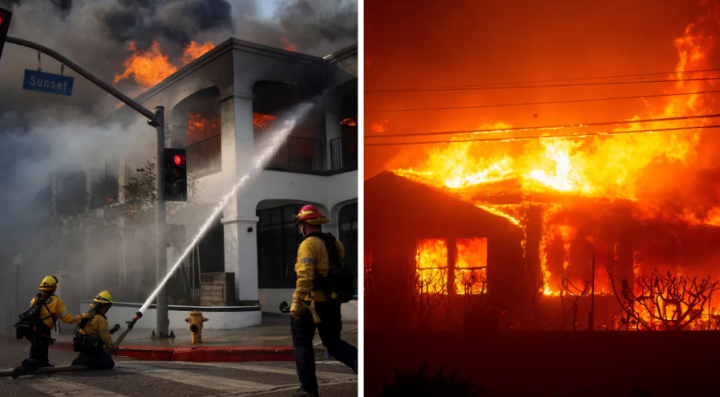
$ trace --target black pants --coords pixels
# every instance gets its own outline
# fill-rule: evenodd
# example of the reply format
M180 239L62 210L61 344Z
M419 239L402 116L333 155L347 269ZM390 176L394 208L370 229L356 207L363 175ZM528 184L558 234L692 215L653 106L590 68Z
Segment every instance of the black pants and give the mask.
M331 356L350 367L357 374L358 353L357 348L342 340L340 335L342 328L340 303L316 302L316 309L321 320L320 324L315 325L310 311L306 310L301 319L291 318L291 330L295 352L295 359L299 378L303 389L309 392L318 392L318 386L315 371L315 366L313 340L316 328L318 329L323 344Z
M80 351L76 359L72 363L72 365L83 365L92 369L101 370L114 368L115 363L111 356L102 348L89 349Z
M22 366L29 370L34 371L41 367L46 367L50 365L48 355L49 357L50 334L49 330L39 335L30 337L26 336L26 338L31 344L29 358L23 361Z

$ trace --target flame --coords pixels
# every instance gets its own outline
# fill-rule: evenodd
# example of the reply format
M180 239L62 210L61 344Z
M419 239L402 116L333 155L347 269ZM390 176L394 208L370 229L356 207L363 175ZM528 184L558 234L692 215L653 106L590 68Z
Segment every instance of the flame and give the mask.
M187 144L190 145L217 135L220 134L220 119L216 116L212 116L207 118L200 114L189 113L187 121L188 125L188 140Z
M671 203L667 190L681 197L684 181L678 179L673 186L655 186L653 178L660 168L690 174L699 168L703 132L696 130L609 135L580 138L562 138L522 141L510 139L522 136L522 131L509 134L500 130L513 127L510 123L501 121L479 125L476 134L495 135L509 140L496 142L471 142L429 146L428 157L412 167L392 168L395 174L450 192L486 211L506 218L514 225L526 231L526 219L518 215L541 195L545 201L538 204L544 208L540 241L540 291L546 296L559 296L561 277L570 276L574 285L584 285L585 278L589 277L590 253L596 252L595 294L610 294L611 286L603 275L606 262L618 260L617 245L591 228L603 219L598 211L592 211L592 205L627 205L633 208L623 222L657 222L690 226L720 227L720 189L711 192L706 200L694 199L685 204ZM679 57L674 71L712 69L709 54L718 50L717 37L703 32L707 25L720 26L720 7L710 9L714 13L689 26L673 43ZM659 99L637 110L632 120L689 116L718 113L712 96L693 94ZM616 132L684 127L700 127L714 123L704 118L661 122L629 124L615 128L593 129L598 132ZM676 73L668 77L675 80L666 93L707 91L714 81L687 81L688 74ZM441 253L440 239L417 248L419 261ZM637 251L631 267L636 279L648 268ZM488 203L487 197L512 196L519 197L514 205ZM389 120L370 124L374 133L387 133ZM577 126L562 132L572 133L583 127ZM423 273L418 261L418 272L425 278L430 277ZM717 73L706 73L702 77L717 77ZM466 136L447 140L473 139ZM707 7L717 7L705 1Z
M114 83L129 78L131 74L137 83L146 88L154 86L176 71L178 69L168 61L168 56L162 54L159 49L159 42L153 41L149 51L139 51L136 46L135 42L130 42L125 50L133 52L123 64L125 71L121 74L115 74Z
M357 124L354 118L345 118L341 120L341 124L344 125L352 127L357 126Z
M455 273L455 286L458 294L482 294L487 292L487 278L486 274L487 258L487 238L475 238L471 239L457 239L457 259Z
M416 253L416 274L419 279L421 292L430 293L448 294L447 283L447 253L448 251L446 241L441 239L425 239L418 242Z
M278 118L275 116L257 113L253 113L253 122L254 130L258 131L266 132L271 131L274 125L274 121Z
M203 44L199 44L193 41L191 41L184 49L184 53L181 61L183 66L187 65L196 59L200 57L214 48L215 46L212 42L207 42Z
M281 42L283 43L284 47L284 49L288 51L297 52L297 47L293 44L289 44L288 39L285 37L281 37Z
M169 61L169 57L160 52L158 41L153 41L149 50L145 51L141 51L137 49L135 42L129 42L126 51L133 52L123 64L125 71L121 74L115 74L114 83L127 79L132 75L136 83L146 88L152 87L177 71L179 69ZM182 66L186 65L214 48L214 44L209 42L201 44L192 41L185 47L181 62Z

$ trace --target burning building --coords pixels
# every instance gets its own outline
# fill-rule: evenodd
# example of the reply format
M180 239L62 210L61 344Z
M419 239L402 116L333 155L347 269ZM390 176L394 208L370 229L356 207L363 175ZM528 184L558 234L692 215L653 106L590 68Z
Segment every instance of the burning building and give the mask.
M508 327L551 329L612 329L616 330L717 329L720 270L717 245L720 198L716 187L718 179L717 90L718 70L712 67L718 53L716 33L720 24L720 9L716 2L701 2L705 14L672 42L678 57L674 70L664 73L599 79L557 80L557 84L597 85L605 87L658 78L665 89L633 110L634 117L607 123L532 122L536 127L515 127L506 120L475 120L475 128L450 128L439 133L401 133L389 129L387 120L367 124L377 138L393 138L395 144L379 139L365 140L372 145L399 145L395 158L385 158L383 168L407 179L442 191L460 201L506 219L508 225L522 235L522 269L515 281L520 286ZM419 254L401 256L421 269L425 253L438 251L418 235L414 245ZM382 272L373 246L365 254L373 258L368 272L377 283ZM483 90L483 86L442 87L437 90ZM488 268L487 294L495 288ZM420 218L433 206L428 201L427 208L411 216ZM452 243L439 250L451 258ZM533 103L515 100L517 106L527 107ZM494 86L512 93L518 88ZM613 115L596 113L602 121ZM453 225L469 217L452 218ZM492 239L488 237L488 262ZM574 102L565 96L559 102Z
M224 210L221 218L193 251L168 287L170 303L170 327L178 327L188 306L222 306L203 311L221 311L226 315L209 326L221 329L252 325L261 323L261 312L279 312L279 302L290 299L295 286L294 265L299 234L292 217L304 203L312 203L329 216L331 223L324 228L344 242L350 268L357 264L357 45L348 47L322 58L230 38L218 46L196 45L185 52L189 57L182 67L167 68L167 60L155 46L147 53L133 54L125 65L128 69L115 80L141 75L148 89L135 100L151 110L160 105L165 107L165 147L186 149L189 178L197 187L197 192L182 211L168 212L168 222L186 225L188 241L210 210L244 172L244 167L254 154L257 140L274 131L276 121L296 106L308 102L313 105L308 116L301 120L256 180L239 193ZM153 241L140 241L126 231L121 241L118 285L108 287L118 294L118 310L135 311L156 283ZM148 152L120 161L117 185L127 186L152 156L153 141L148 139ZM103 209L107 215L115 208L132 214L137 208L126 208L129 197L116 187L110 200L119 202ZM140 117L123 105L106 122L133 122ZM169 248L168 265L181 253L178 247ZM165 71L154 75L145 69L153 67L155 61ZM345 316L356 317L356 307L349 304Z

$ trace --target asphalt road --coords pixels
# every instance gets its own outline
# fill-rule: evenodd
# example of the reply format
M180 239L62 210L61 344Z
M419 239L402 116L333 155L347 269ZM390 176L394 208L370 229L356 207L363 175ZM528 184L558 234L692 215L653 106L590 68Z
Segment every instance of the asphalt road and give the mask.
M294 362L200 363L141 361L116 357L116 368L108 371L85 371L55 374L24 376L14 380L9 377L0 378L0 397L11 396L33 397L48 396L67 397L80 396L84 397L153 396L172 397L199 396L248 396L263 395L269 397L292 396L299 387ZM317 369L321 396L358 396L357 376L347 367L334 361L318 362ZM14 368L28 355L29 343L7 343L3 342L0 351L0 370ZM68 365L76 355L70 351L50 348L50 362L56 366Z

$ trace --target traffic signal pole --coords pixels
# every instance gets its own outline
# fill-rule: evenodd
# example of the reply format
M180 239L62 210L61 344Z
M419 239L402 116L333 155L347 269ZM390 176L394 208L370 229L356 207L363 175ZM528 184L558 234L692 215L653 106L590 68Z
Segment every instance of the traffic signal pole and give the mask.
M167 255L165 234L166 224L166 210L163 185L164 179L163 168L163 153L165 144L164 127L164 106L157 106L155 113L151 111L85 70L70 60L58 53L37 43L13 37L7 36L5 42L33 49L52 57L122 102L148 119L148 124L156 128L157 134L157 144L156 174L157 180L156 231L156 274L158 283L164 278L167 267L166 259ZM164 286L157 296L157 335L161 337L168 337L168 315L167 292Z
M156 224L157 241L156 250L156 277L158 284L162 281L167 271L167 254L166 223L166 208L164 182L164 164L163 160L165 145L164 122L164 106L158 106L155 113L157 117L155 126L157 132L156 147L157 151L156 180L157 193ZM168 299L166 287L163 287L158 293L156 302L157 324L157 336L161 338L168 337L169 318L168 315Z

